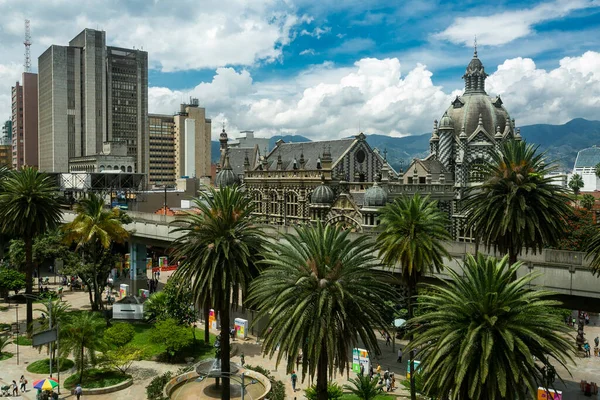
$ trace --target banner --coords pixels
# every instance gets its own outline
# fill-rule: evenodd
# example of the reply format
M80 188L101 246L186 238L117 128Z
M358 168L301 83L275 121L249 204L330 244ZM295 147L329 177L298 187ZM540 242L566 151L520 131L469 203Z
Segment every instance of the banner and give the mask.
M368 351L364 349L354 348L353 351L352 368L353 372L359 374L361 369L361 365L364 366L364 371L369 371L370 367L370 362L369 355Z
M407 379L410 379L410 364L411 360L407 360L407 373L406 375ZM414 362L414 371L417 372L418 370L418 366L420 365L420 361L416 360Z
M555 391L551 389L544 389L543 387L539 387L538 390L537 396L537 400L562 400L562 392L560 391Z
M147 258L146 261L146 265L147 269L152 269L153 265L153 261L152 258Z
M165 256L161 256L163 257L159 257L158 262L158 266L162 269L160 270L164 270L163 268L169 267L168 266L168 258Z
M209 312L209 325L211 329L217 329L216 314L214 309L210 309Z
M248 329L248 321L244 319L239 318L235 318L234 323L235 333L237 338L244 339L248 338L247 337Z

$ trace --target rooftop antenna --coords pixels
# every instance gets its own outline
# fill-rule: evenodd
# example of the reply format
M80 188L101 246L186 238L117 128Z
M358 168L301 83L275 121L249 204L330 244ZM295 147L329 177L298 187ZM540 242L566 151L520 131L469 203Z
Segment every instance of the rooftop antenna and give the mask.
M31 57L30 53L31 39L30 25L30 21L29 19L25 19L25 36L23 44L25 45L24 64L24 68L25 72L30 72L31 70Z

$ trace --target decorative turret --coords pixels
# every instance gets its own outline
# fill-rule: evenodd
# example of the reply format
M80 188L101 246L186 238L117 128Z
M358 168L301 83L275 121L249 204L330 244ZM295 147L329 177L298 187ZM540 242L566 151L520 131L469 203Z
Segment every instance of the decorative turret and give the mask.
M484 67L482 63L478 58L477 51L477 45L475 41L474 54L472 59L466 69L466 71L462 78L465 80L465 90L464 95L477 94L486 94L485 89L485 80L488 75L485 71Z
M496 128L496 132L494 138L499 141L500 140L501 140L503 136L502 135L501 129L499 125Z
M277 159L276 169L280 171L280 170L284 169L282 167L282 159L281 154L278 154Z
M250 167L250 164L248 155L248 151L246 149L245 153L244 162L244 169L245 171L249 171Z
M225 149L224 162L223 166L221 170L217 175L215 179L215 185L218 187L232 186L233 185L239 183L239 180L235 173L234 173L230 164L228 151Z
M311 204L330 204L334 202L335 196L333 191L330 187L325 184L325 179L324 175L321 175L321 183L313 192L311 196Z
M326 169L330 169L332 165L332 156L330 150L330 146L325 146L324 149L323 155L321 159L322 164L322 168Z
M373 186L366 190L364 196L364 206L369 207L380 207L384 206L387 202L388 195L387 190L378 185L378 179L375 179Z
M515 133L515 140L520 141L522 140L522 137L520 133L520 128L516 128Z
M299 161L300 167L302 169L304 169L305 165L305 160L304 155L302 150Z
M223 123L223 126L222 131L219 136L220 150L220 165L223 169L224 163L225 155L227 148L228 136L225 130L225 123Z

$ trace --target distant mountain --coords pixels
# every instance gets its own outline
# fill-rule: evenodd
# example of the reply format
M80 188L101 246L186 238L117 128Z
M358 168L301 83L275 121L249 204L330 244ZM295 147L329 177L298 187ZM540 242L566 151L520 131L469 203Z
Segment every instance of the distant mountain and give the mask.
M577 152L582 149L596 145L600 145L600 121L591 121L578 118L561 125L539 124L520 127L521 135L530 143L538 144L541 150L546 151L551 159L556 160L565 171L573 168ZM414 135L399 138L376 134L367 135L367 141L371 147L377 148L382 152L387 149L387 159L394 169L406 168L412 159L424 157L428 154L430 133L419 135ZM306 142L311 140L305 137L296 135L273 136L270 141L271 149L277 140L282 139L286 142ZM213 162L217 162L219 158L219 142L212 141L212 156Z

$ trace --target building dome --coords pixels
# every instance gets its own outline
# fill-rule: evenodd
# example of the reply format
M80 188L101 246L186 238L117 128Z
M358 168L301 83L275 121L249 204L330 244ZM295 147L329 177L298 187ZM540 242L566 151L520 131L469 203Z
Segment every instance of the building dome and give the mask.
M368 207L377 207L384 206L387 202L388 195L386 190L380 186L379 186L377 182L375 181L372 187L371 187L365 191L364 200L364 205Z
M232 186L235 184L239 183L239 179L231 167L229 159L229 155L226 151L225 158L223 168L217 174L215 180L215 186L220 187Z
M453 129L454 127L452 118L449 116L447 112L446 111L440 121L439 128L440 130L445 129Z
M334 202L335 196L333 190L328 186L323 183L320 184L313 192L311 196L311 204L330 204Z

